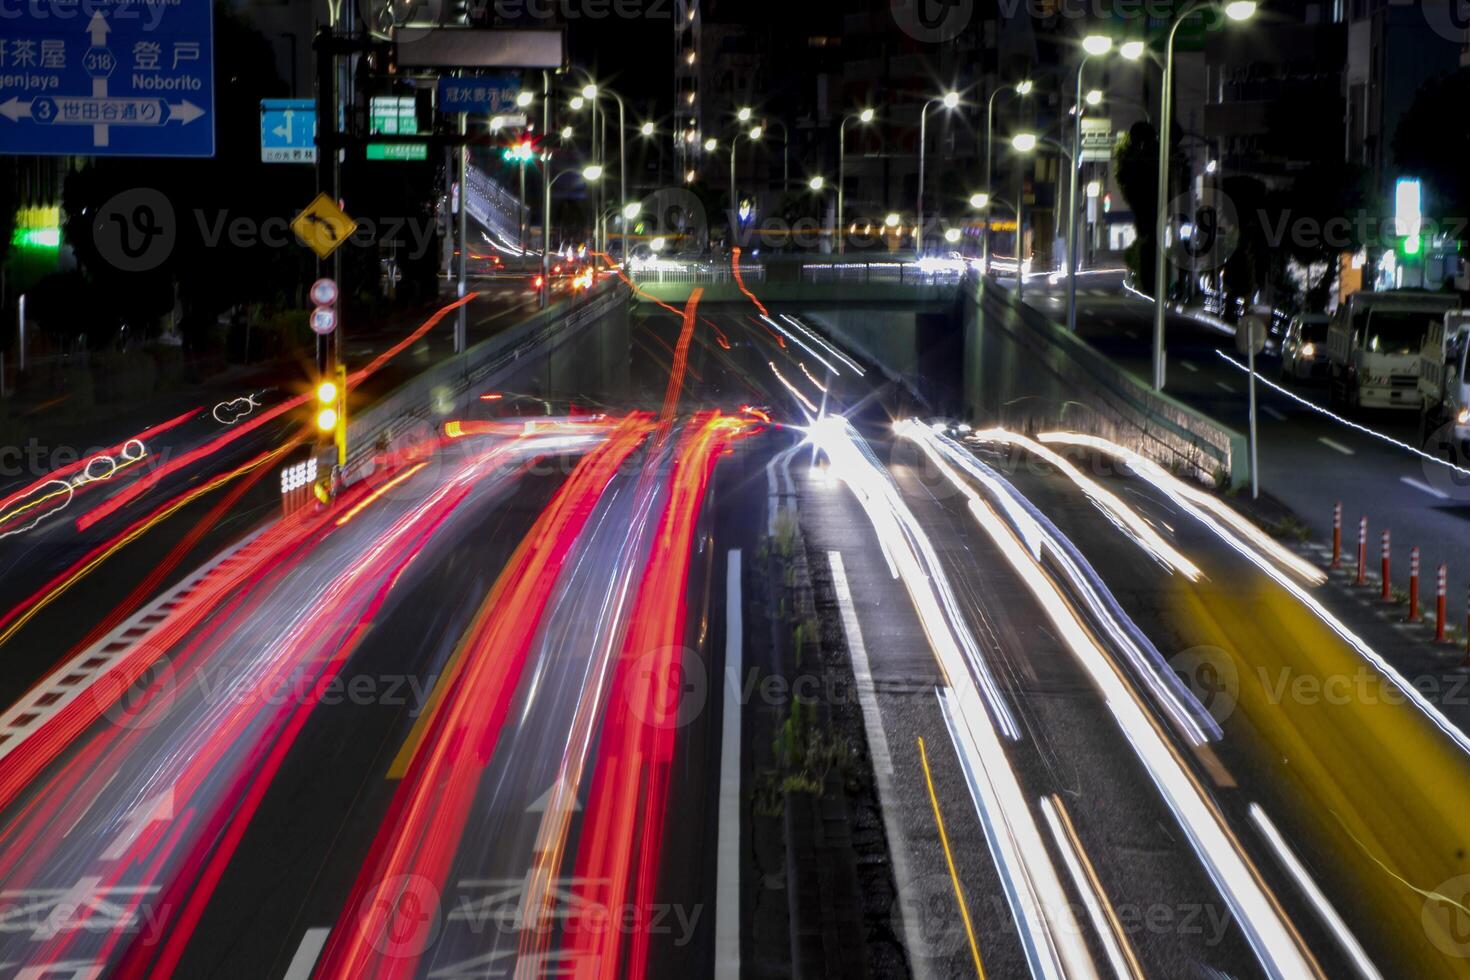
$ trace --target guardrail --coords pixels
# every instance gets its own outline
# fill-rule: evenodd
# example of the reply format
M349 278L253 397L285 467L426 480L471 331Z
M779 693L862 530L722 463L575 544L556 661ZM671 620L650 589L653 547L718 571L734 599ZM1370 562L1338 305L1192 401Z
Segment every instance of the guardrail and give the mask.
M1149 386L1046 315L1022 303L992 279L971 274L963 289L966 336L980 349L967 351L967 362L976 362L984 372L986 331L998 330L1028 357L1007 359L1006 377L983 377L966 387L984 403L971 407L1005 425L1022 429L1069 428L1109 438L1169 468L1185 472L1203 482L1240 486L1249 480L1249 460L1244 436ZM1020 367L1032 373L1020 379Z
M605 280L588 293L574 299L564 300L432 367L348 419L349 454L341 478L347 485L371 472L370 464L379 454L396 448L405 438L436 429L442 420L457 411L465 411L474 399L470 392L493 385L497 379L513 370L529 354L548 352L603 317L626 310L627 291L619 281Z

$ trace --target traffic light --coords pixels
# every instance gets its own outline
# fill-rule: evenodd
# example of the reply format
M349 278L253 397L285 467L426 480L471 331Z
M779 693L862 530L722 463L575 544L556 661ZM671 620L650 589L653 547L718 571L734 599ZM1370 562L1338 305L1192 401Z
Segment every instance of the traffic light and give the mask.
M347 445L346 390L346 367L340 364L336 367L335 378L322 378L315 389L316 403L315 425L319 434L324 437L330 435L337 449L338 466L345 466Z
M316 417L316 424L319 432L328 433L335 431L339 418L337 407L339 393L335 382L328 380L323 380L316 388L317 403L318 411Z
M516 142L504 148L502 152L502 157L505 162L510 163L523 164L535 158L535 146L529 138L521 138Z

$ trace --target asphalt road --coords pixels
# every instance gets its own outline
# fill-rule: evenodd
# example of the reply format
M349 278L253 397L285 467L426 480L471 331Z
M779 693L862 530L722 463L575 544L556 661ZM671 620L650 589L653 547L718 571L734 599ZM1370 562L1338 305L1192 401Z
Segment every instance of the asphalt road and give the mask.
M234 524L219 561L119 635L38 717L30 734L0 749L0 960L16 968L67 962L121 976L492 976L580 968L605 975L704 976L728 965L716 919L738 890L717 857L731 801L722 783L727 641L733 628L732 553L757 554L781 507L795 506L818 588L852 664L898 897L890 918L916 976L1123 975L1203 976L1298 975L1459 975L1466 960L1447 908L1424 895L1465 875L1466 744L1310 600L1315 583L1269 545L1226 530L1164 477L1150 482L1091 447L1038 447L988 435L895 422L908 398L787 317L743 307L654 314L632 326L626 388L544 393L561 412L573 403L606 406L607 416L470 420L421 458L358 486L332 509ZM1343 700L1295 684L1351 677L1367 687ZM1074 453L1098 485L1077 482L1050 449ZM736 806L754 791L754 773L741 771Z

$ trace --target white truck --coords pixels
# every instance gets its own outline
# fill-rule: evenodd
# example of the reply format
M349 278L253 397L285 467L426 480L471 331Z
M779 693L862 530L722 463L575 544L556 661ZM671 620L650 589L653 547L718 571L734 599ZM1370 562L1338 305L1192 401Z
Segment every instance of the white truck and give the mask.
M1351 409L1365 408L1420 409L1422 402L1419 390L1419 357L1432 326L1442 323L1444 315L1460 306L1458 294L1398 290L1353 293L1340 304L1328 332L1329 398L1334 405Z
M1466 374L1466 357L1470 344L1470 310L1455 310L1444 315L1441 321L1431 327L1420 355L1420 375L1418 385L1421 403L1420 444L1429 452L1451 452L1463 459L1470 448L1470 380Z

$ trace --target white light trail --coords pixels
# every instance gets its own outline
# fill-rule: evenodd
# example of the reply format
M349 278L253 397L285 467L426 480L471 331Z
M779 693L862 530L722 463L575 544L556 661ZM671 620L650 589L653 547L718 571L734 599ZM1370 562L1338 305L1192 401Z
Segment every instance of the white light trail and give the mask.
M1279 978L1295 978L1321 975L1316 963L1303 948L1296 933L1205 791L1154 723L1139 698L1081 620L1058 587L1051 581L998 514L971 492L969 510L1022 582L1027 586L1059 636L1100 691L1110 712L1234 913L1268 975ZM933 434L924 426L912 425L903 434L917 442L953 483L964 489L958 474L941 459L932 443Z
M997 428L977 431L969 438L983 442L998 442L1020 447L1047 461L1081 489L1101 509L1130 534L1144 550L1175 571L1196 582L1203 574L1196 565L1171 545L1140 515L1115 495L1084 474L1058 453L1022 435Z
M1286 589L1341 638L1355 649L1367 660L1438 728L1463 751L1470 755L1470 738L1450 721L1375 650L1329 611L1315 598L1254 549L1231 533L1184 497L1171 492L1170 485L1180 483L1155 466L1152 473L1145 469L1134 468L1145 479L1153 483L1158 476L1165 479L1154 484L1184 509L1189 511L1227 544ZM1069 433L1046 433L1039 436L1040 440L1054 442L1074 442L1121 455L1134 455L1124 449L1097 438Z
M1359 975L1368 980L1383 980L1381 975L1359 942L1273 823L1258 804L1251 803L1249 809L1250 817L1320 916L1343 948Z
M1096 971L1015 770L1011 767L1001 735L1016 741L1020 733L967 626L933 546L899 492L856 433L841 416L819 418L807 431L808 439L828 457L832 473L850 488L865 512L905 588L950 688L939 695L981 819L987 826L987 840L998 867L1034 973L1044 977L1093 976Z

